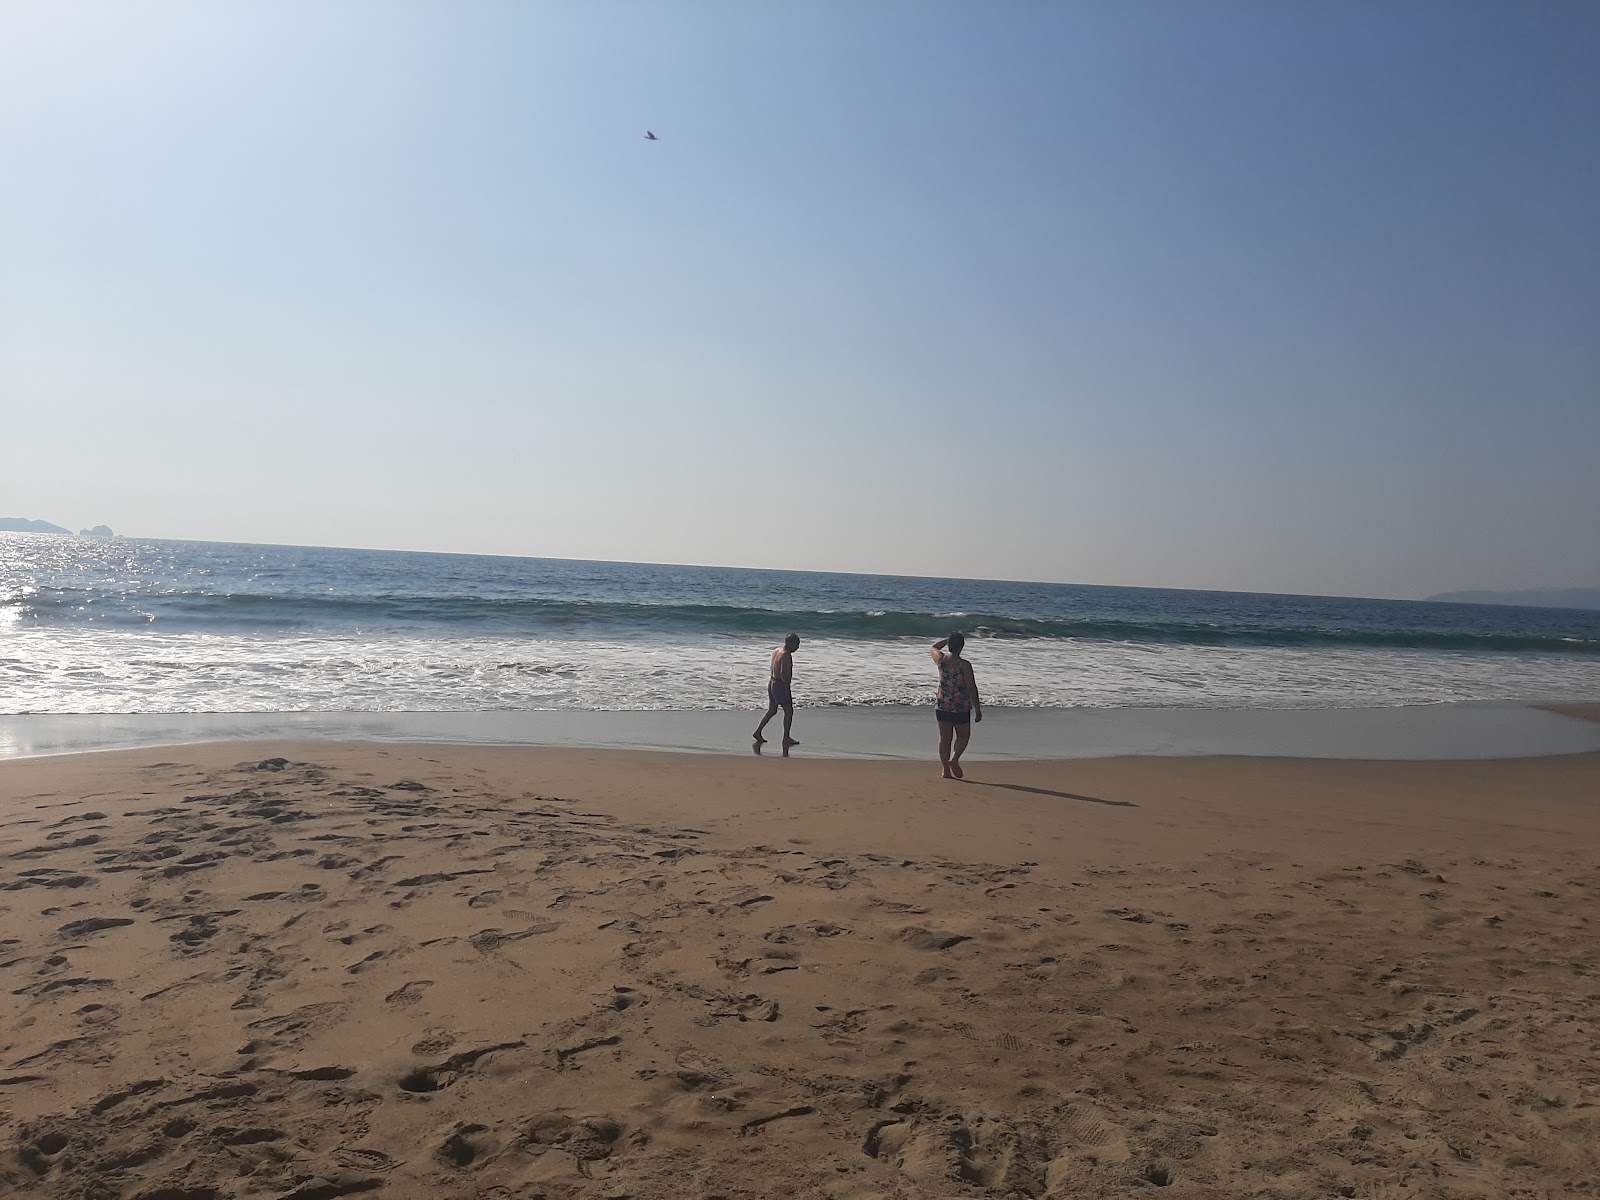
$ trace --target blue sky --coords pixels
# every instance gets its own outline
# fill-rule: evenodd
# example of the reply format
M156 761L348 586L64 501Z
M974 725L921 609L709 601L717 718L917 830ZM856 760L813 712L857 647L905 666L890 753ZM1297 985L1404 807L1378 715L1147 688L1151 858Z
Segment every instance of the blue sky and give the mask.
M155 536L1387 596L1600 582L1600 9L1589 3L827 3L0 3L0 513Z

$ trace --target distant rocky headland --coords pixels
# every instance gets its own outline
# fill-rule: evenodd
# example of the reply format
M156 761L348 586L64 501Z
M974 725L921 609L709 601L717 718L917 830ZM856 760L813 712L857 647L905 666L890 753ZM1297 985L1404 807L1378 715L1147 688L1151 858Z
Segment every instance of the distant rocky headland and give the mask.
M1600 610L1600 588L1542 588L1512 591L1466 591L1439 593L1428 597L1428 601L1461 603Z
M12 517L0 517L0 532L18 532L63 535L72 536L71 530L46 521ZM78 536L102 538L110 538L116 536L111 528L102 524L94 527L80 530Z

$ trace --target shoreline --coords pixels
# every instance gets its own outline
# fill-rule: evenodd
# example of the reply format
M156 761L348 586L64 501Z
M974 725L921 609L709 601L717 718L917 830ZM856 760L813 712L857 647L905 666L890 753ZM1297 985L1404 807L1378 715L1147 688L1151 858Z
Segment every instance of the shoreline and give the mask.
M1343 709L988 709L966 756L970 762L1083 760L1123 757L1257 757L1311 759L1450 761L1532 758L1600 751L1600 704L1551 705L1464 702L1391 708ZM749 756L755 749L749 734L761 714L755 710L624 711L546 710L539 711L343 712L0 715L0 760L230 741L297 740L476 746L536 746ZM870 708L803 707L796 709L797 759L927 761L937 738L927 709L887 706ZM770 737L761 754L779 757L778 737Z

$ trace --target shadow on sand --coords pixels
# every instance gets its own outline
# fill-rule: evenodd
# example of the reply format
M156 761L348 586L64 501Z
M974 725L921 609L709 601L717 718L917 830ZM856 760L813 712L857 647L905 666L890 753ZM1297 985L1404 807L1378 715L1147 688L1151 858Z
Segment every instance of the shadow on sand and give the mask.
M968 778L959 781L968 785L995 788L1024 793L1047 796L1116 807L1139 807L1135 802L1113 800L1024 785L981 781Z

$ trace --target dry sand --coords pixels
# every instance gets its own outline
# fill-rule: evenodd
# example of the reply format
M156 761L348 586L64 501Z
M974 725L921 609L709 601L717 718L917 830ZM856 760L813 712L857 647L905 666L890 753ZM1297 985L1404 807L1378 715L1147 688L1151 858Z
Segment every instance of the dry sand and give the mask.
M1540 706L1547 711L1600 723L1600 703L1583 703L1577 704L1544 705Z
M185 1200L225 1197L843 1197L1568 1197L1600 1194L1600 958L1590 917L1600 886L1600 756L1454 764L1139 759L972 766L969 784L943 784L928 766L522 749L317 745L200 746L0 763L0 1195Z

